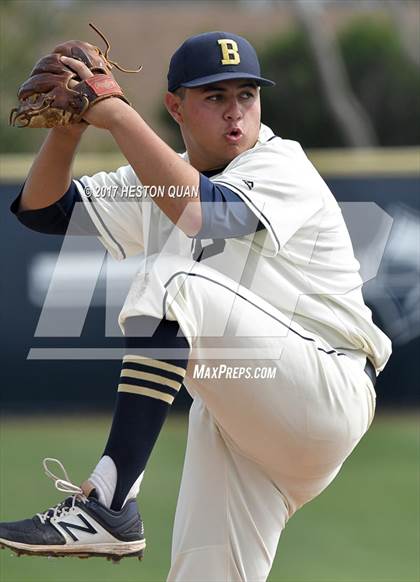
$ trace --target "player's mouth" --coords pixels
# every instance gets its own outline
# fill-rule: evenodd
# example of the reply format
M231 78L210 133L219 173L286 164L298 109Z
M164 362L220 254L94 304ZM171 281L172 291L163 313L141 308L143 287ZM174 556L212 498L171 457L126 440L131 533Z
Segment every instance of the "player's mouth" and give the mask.
M227 143L235 144L239 142L243 136L243 134L242 130L236 127L229 129L224 135L225 139L229 142Z

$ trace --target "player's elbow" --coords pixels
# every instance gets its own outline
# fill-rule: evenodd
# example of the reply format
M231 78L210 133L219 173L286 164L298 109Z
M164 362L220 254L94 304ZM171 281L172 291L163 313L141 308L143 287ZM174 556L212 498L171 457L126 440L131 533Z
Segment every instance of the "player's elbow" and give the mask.
M178 222L178 225L185 234L190 237L193 237L197 235L201 229L202 225L202 220L201 203L190 203L184 210Z

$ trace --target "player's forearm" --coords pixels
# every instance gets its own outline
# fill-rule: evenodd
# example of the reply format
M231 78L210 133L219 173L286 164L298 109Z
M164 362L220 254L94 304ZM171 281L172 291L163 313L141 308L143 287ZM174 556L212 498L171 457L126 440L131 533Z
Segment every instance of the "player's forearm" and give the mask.
M109 129L121 150L133 168L143 185L163 187L165 194L161 197L154 197L154 201L168 217L190 236L195 234L201 229L201 209L199 193L199 172L172 150L146 123L137 112L121 102L109 122ZM169 197L170 187L177 187L181 197Z
M72 177L71 172L73 159L83 132L84 127L74 127L70 129L55 128L50 131L34 161L25 183L20 202L20 210L33 210L49 206L61 198L70 185Z

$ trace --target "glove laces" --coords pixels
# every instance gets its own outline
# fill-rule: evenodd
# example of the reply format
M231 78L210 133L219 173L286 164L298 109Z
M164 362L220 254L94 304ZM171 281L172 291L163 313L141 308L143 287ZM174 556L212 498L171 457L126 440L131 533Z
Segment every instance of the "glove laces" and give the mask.
M42 464L46 475L53 480L56 488L59 491L72 494L70 497L42 513L37 513L38 517L43 524L48 520L66 515L74 509L76 501L79 500L86 504L87 499L82 489L71 482L67 472L63 465L59 460L52 458L45 458ZM56 463L62 472L64 479L57 476L49 469L48 464L51 463Z
M102 38L106 45L106 49L105 53L102 53L110 68L114 66L119 70L126 73L139 73L143 68L141 64L137 69L128 69L124 68L116 62L111 60L109 57L109 52L111 47L109 41L105 36L93 23L89 23L89 26Z

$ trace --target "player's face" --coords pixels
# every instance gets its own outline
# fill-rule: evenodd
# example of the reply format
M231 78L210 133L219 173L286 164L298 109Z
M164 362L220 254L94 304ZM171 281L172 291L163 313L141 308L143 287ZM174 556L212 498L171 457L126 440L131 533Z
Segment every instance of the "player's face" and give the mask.
M184 95L179 102L179 117L178 121L189 156L191 164L200 171L209 170L224 167L238 155L253 147L257 141L260 127L260 98L259 89L255 83L248 80L241 79L220 82L196 88L186 89Z

